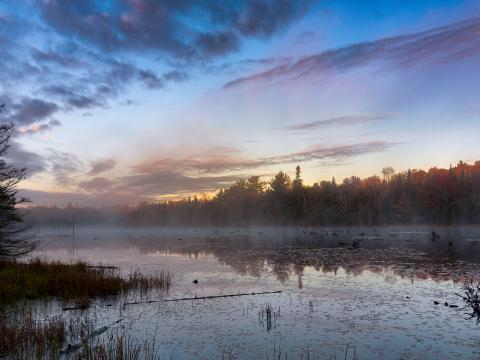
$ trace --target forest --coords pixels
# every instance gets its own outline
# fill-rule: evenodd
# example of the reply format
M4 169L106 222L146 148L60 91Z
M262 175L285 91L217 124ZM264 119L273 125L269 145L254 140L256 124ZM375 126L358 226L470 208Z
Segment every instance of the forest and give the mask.
M32 222L53 224L71 224L72 212L76 213L77 221L81 223L107 223L135 226L226 226L259 225L362 226L416 224L432 224L447 225L480 223L480 161L470 164L461 161L455 166L445 169L435 167L428 170L410 170L397 173L390 167L384 168L379 176L372 176L364 179L354 176L339 182L334 178L330 181L321 181L310 186L303 183L301 169L298 165L293 179L281 171L268 181L263 181L258 175L237 181L229 187L219 190L212 198L195 196L179 201L167 201L155 203L141 203L133 207L126 206L108 209L74 208L70 205L65 208L47 207L27 209Z

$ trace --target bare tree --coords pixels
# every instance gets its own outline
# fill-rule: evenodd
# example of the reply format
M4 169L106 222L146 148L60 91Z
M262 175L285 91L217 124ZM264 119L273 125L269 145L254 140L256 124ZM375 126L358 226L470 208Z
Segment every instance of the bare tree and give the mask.
M26 228L24 224L22 215L18 209L18 205L24 203L29 200L22 197L18 197L17 185L25 178L26 172L26 168L17 168L8 164L4 158L8 150L10 141L14 128L13 124L0 124L0 258L16 257L24 255L32 251L38 246L38 242L31 237L25 235Z
M393 176L395 173L395 169L392 167L384 167L381 171L385 181L390 181Z

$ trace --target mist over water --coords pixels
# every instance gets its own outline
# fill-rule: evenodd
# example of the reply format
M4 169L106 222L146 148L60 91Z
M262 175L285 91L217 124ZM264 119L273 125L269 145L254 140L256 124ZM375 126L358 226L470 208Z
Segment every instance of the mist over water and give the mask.
M330 359L480 359L480 120L480 0L391 1L277 0L198 1L120 0L97 1L21 0L0 2L0 336L0 360L55 360L260 359L291 360Z
M173 283L168 293L152 293L145 297L135 294L120 300L97 300L86 312L100 326L122 318L122 322L117 325L134 338L147 338L155 334L161 358L190 359L234 358L239 359L265 359L281 352L281 357L298 358L307 354L323 359L344 358L380 359L393 358L429 359L478 358L480 330L474 319L467 319L461 298L454 294L462 292L464 281L480 280L480 227L443 228L437 227L343 228L154 228L80 227L75 230L75 253L72 254L72 228L36 228L37 236L43 239L41 248L33 255L66 261L83 260L90 263L118 266L122 274L127 275L136 269L146 273L167 270L173 274ZM124 306L125 302L258 292L283 291L275 294L168 302L142 303ZM61 306L38 306L39 311L50 313L61 312ZM267 307L272 315L269 322L266 316ZM441 235L432 239L432 229ZM459 307L444 306L445 302Z

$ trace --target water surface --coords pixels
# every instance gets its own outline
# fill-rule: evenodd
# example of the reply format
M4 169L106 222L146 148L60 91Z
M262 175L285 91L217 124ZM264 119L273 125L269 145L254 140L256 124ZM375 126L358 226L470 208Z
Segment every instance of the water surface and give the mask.
M38 230L39 236L44 239L40 254L48 258L66 260L79 259L94 263L118 266L123 274L138 270L146 273L167 270L173 273L173 284L168 294L153 293L148 299L166 299L279 290L283 293L229 298L152 303L123 306L124 300L97 301L87 312L100 326L123 318L119 325L132 337L140 339L155 335L161 358L188 359L268 359L279 353L291 359L304 357L327 359L343 358L382 359L480 359L480 328L473 319L467 319L461 299L454 294L462 291L463 281L480 278L480 231L474 228L436 229L441 237L432 241L431 228L338 229L245 228L241 229L113 229L81 228L76 230L74 255L71 230ZM59 306L49 305L41 310L50 313L61 312ZM266 322L266 307L272 308L272 322ZM128 300L146 300L138 294L131 294ZM457 308L445 307L444 302L461 306Z

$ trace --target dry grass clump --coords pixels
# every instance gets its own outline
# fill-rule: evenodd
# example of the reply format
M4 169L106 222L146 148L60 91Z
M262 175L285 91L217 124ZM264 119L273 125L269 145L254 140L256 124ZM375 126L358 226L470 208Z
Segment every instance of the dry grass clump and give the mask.
M157 346L155 344L155 335L153 338L140 342L133 339L125 334L125 332L117 332L115 333L110 333L106 339L102 341L99 340L93 343L86 341L83 342L83 346L75 356L75 360L155 360L160 359Z
M138 290L145 292L150 289L157 289L168 290L171 284L171 275L167 272L162 272L151 275L144 275L138 272L134 272L126 279L122 278L116 268L100 267L93 267L81 262L70 264L52 261L47 261L37 258L27 262L5 261L0 263L0 307L24 300L55 297L65 301L74 301L79 308L87 308L91 298L114 296L132 290Z
M8 319L6 316L0 316L0 356L7 355L12 359L56 359L65 340L66 334L66 328L64 320L58 316L44 321L34 318L31 312L21 312Z
M49 262L39 259L34 259L27 262L8 261L0 263L0 306L10 304L20 300L56 297L64 300L81 299L94 297L115 295L121 292L123 283L122 278L111 270L97 269L90 268L84 263L67 264L59 262Z
M480 283L476 283L476 284L472 281L464 283L464 294L455 294L463 299L465 304L465 308L470 308L471 312L465 314L470 318L475 318L478 324L480 321Z
M125 287L128 290L135 290L144 293L152 289L163 290L168 290L172 282L172 278L171 274L167 271L161 271L154 274L146 275L141 273L137 271L133 271L126 280Z
M21 306L15 307L15 312L9 311L7 306L21 300L37 299L54 297L66 302L71 301L75 302L76 307L63 309L82 309L88 307L91 299L95 297L115 296L134 291L145 293L151 289L168 290L172 280L170 273L164 271L150 275L144 275L136 271L126 278L122 277L116 268L90 266L84 263L67 264L59 262L49 262L39 259L34 259L27 262L7 261L0 262L0 359L5 357L14 360L60 359L62 349L69 353L68 359L103 360L132 360L141 359L150 360L158 358L156 348L151 338L140 344L123 333L98 336L110 328L108 326L95 330L91 322L73 318L67 323L62 317L46 318L41 321L33 316L31 311Z
M9 317L4 315L0 317L0 359L23 360L29 359L34 360L49 359L58 360L62 358L80 360L151 360L158 359L158 348L155 344L155 336L141 341L134 340L122 330L114 331L110 330L103 336L99 336L101 332L95 333L93 325L89 319L72 318L68 323L60 317L40 320L34 317L30 310L21 310Z

